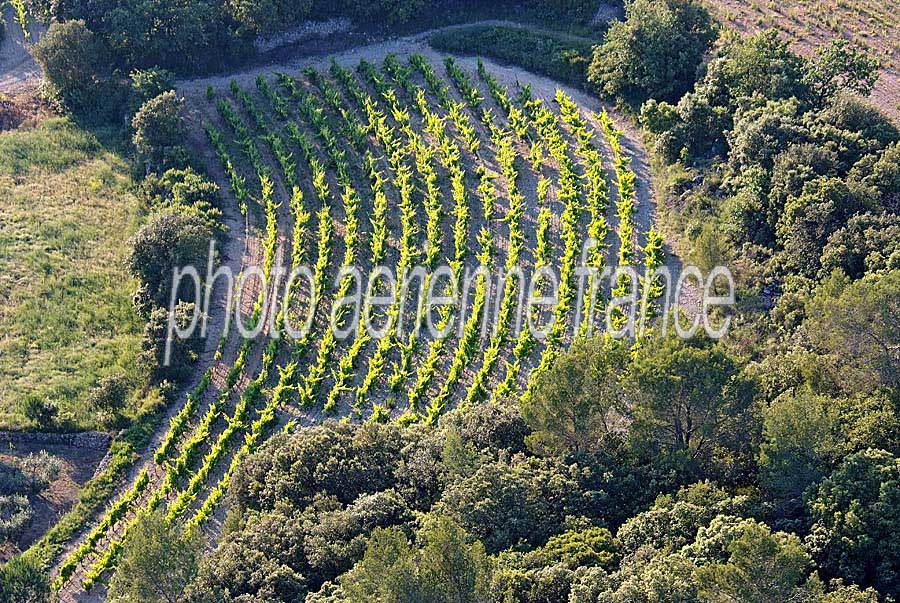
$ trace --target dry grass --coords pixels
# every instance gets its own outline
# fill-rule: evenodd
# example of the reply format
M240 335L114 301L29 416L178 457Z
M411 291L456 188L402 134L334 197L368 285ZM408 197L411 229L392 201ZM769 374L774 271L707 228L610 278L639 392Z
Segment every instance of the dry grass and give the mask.
M894 119L900 121L900 18L900 12L894 2L883 0L784 0L777 2L770 0L708 0L708 4L722 21L743 33L753 33L768 28L778 29L791 40L796 50L808 56L818 46L836 38L845 38L878 59L882 66L881 77L872 95L872 101Z

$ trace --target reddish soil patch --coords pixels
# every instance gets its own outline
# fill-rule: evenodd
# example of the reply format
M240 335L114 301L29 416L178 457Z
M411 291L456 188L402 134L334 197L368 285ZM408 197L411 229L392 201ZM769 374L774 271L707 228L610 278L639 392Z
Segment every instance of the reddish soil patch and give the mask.
M34 127L43 120L54 115L54 111L39 96L36 89L32 89L10 96L0 93L0 132L23 127Z
M58 521L60 517L72 508L78 497L79 490L94 474L96 469L106 452L102 449L31 443L27 444L21 443L0 452L0 463L16 465L20 459L31 453L37 453L43 450L60 459L62 466L59 476L45 492L30 498L34 516L18 543L5 542L0 544L0 563L28 547Z

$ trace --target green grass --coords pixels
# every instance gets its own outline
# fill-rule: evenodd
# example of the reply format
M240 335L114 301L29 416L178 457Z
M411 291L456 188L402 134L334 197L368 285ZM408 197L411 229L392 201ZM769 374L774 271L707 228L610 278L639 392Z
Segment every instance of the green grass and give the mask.
M125 241L139 224L140 212L127 161L106 149L96 137L66 119L51 119L36 128L0 133L0 428L26 428L30 426L20 410L21 399L30 393L51 398L59 404L61 418L69 419L77 428L97 426L85 402L87 393L98 378L112 371L126 373L136 385L141 381L134 364L143 325L130 306L135 284L124 271Z

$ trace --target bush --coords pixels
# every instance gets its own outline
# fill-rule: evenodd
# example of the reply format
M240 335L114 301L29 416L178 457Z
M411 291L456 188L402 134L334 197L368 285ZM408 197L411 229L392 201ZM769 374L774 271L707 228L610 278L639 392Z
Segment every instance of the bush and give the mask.
M124 408L131 389L126 377L121 374L111 374L101 378L90 392L88 398L88 403L103 416L104 422L111 423L116 421Z
M209 229L213 231L222 229L222 214L220 208L219 186L191 168L169 169L160 176L155 173L148 174L141 186L145 205L148 212L158 211L162 209L175 209L195 213L203 219Z
M477 54L494 58L578 87L587 87L587 68L591 54L591 45L587 42L579 42L563 36L536 32L520 28L496 26L475 26L437 33L429 37L429 44L440 51L457 54Z
M20 495L11 495L7 496L0 496L0 541L14 541L18 539L31 520L32 516L32 510L27 497Z
M132 141L139 155L150 164L161 166L183 164L186 153L182 144L186 131L181 113L184 108L184 99L176 97L174 91L167 91L145 102L134 116L132 123L134 133Z
M85 25L84 21L70 21L62 23L53 23L47 32L32 49L33 56L41 67L52 92L65 109L77 114L103 114L97 109L104 104L99 83L104 79L108 62L102 44Z
M138 363L150 376L152 383L159 383L165 380L180 382L191 374L193 365L202 349L202 340L198 337L183 339L173 334L169 360L167 364L165 354L167 343L169 314L167 309L160 307L151 313L143 334L141 345L142 350L138 357ZM179 302L174 309L176 325L180 328L186 328L194 314L194 304Z
M169 210L153 216L129 241L130 252L126 261L130 272L147 287L147 293L156 305L168 307L171 297L173 270L193 266L197 268L199 274L205 274L205 267L212 232L199 216L173 210ZM186 301L194 301L193 292L178 291L175 298Z
M152 68L141 70L135 70L130 74L131 84L131 113L135 113L146 102L164 93L175 89L175 75L166 69Z
M26 397L23 401L23 413L27 418L35 423L38 428L47 428L53 425L59 412L58 406L53 401L41 397L35 394Z
M16 494L20 494L28 490L28 481L23 471L17 465L5 463L0 463L0 495L5 496Z
M707 10L696 0L636 0L626 6L626 21L614 23L607 33L603 44L595 48L589 71L589 79L608 96L636 110L650 98L676 103L694 85L698 70L717 35L715 22Z
M0 603L48 603L50 599L50 587L48 575L43 569L39 561L32 556L22 555L13 558L0 568Z
M47 489L53 481L57 479L60 473L62 466L61 461L57 458L42 450L37 454L31 453L24 458L20 463L20 467L28 485L29 494L34 495Z

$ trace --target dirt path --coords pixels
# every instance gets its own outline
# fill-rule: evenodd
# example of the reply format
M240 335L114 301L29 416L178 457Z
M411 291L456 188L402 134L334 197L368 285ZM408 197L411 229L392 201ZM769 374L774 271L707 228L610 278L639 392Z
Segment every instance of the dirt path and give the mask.
M0 93L9 94L14 94L37 85L41 77L41 70L31 55L29 47L38 40L45 30L43 25L33 22L28 25L29 37L27 41L21 27L14 19L15 12L9 4L5 4L2 9L2 16L5 27L3 40L0 44Z
M208 85L216 88L228 85L232 78L241 84L252 83L258 75L271 73L278 70L294 71L306 66L327 67L333 56L340 64L355 65L360 59L377 60L389 53L408 54L415 52L427 52L435 57L434 52L427 44L427 38L436 33L456 30L476 26L503 26L529 30L539 33L546 33L577 41L592 41L587 38L535 26L504 20L484 20L432 29L408 36L389 39L368 45L355 47L342 51L320 55L301 55L289 60L256 65L248 69L230 74L199 78L179 81L177 87L184 95L204 93Z

